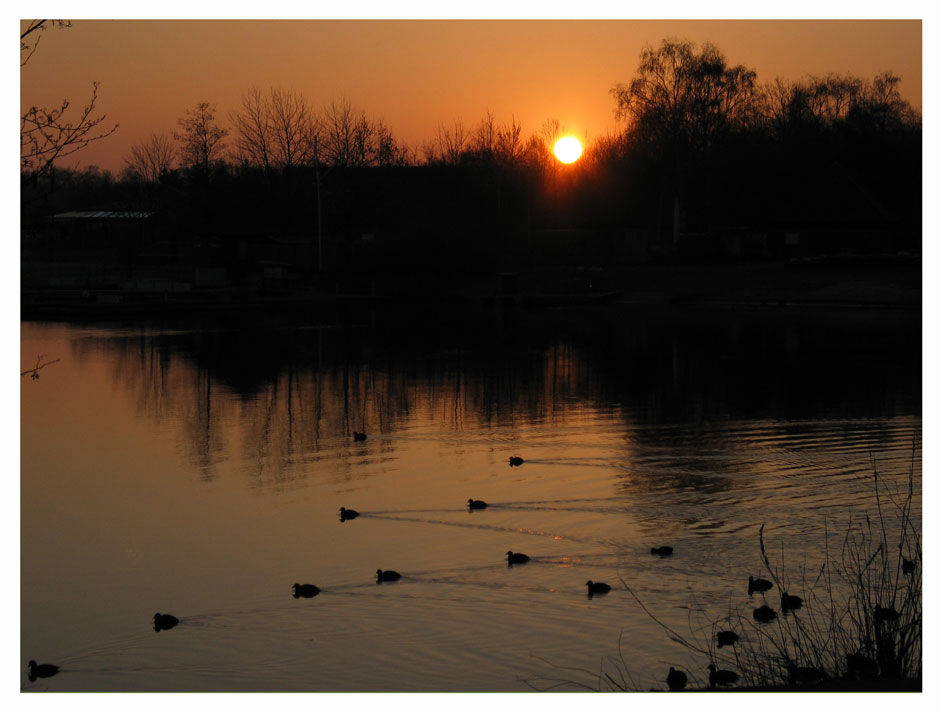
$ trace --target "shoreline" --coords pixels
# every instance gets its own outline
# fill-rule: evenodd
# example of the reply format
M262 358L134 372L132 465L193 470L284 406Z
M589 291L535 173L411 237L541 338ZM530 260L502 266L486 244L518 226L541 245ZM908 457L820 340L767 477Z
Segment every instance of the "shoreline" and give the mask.
M458 287L441 277L427 282L420 290L388 275L356 288L337 280L320 281L320 291L312 284L290 287L235 286L170 290L112 287L59 287L35 284L20 289L21 319L151 317L259 309L302 310L353 307L400 306L463 308L486 306L537 308L570 307L683 308L687 307L767 309L865 309L915 311L922 308L922 266L919 258L886 257L878 259L834 258L778 262L717 263L711 262L663 262L631 265L617 270L595 270L575 287L556 274L533 272L512 273L512 289L501 291L499 282L482 279Z

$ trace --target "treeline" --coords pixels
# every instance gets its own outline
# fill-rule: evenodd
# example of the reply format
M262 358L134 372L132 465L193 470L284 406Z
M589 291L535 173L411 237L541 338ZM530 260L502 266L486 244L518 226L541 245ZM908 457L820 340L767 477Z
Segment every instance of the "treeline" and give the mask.
M439 124L436 135L419 146L409 147L397 138L382 118L372 118L345 99L335 100L316 112L302 94L292 90L273 88L265 92L255 87L242 97L241 107L229 114L227 125L219 121L215 107L208 103L198 103L178 120L179 129L171 134L160 133L132 146L119 179L155 182L165 173L177 169L194 174L225 168L234 172L258 168L267 174L288 172L297 167L336 167L340 168L438 165L453 166L484 163L515 164L548 161L554 140L562 134L557 120L546 121L538 133L525 138L521 124L512 119L507 123L499 123L490 111L474 126L467 129L461 119Z
M466 226L494 230L545 228L608 229L640 224L669 241L669 235L744 226L857 221L902 230L919 230L921 195L921 117L899 93L900 79L888 72L869 79L840 74L760 83L755 70L730 64L716 46L669 39L644 48L633 80L610 89L622 128L585 146L584 157L571 167L561 166L552 156L552 145L563 133L557 120L548 120L530 134L513 118L501 122L490 112L468 127L460 120L438 126L437 134L418 146L407 146L381 118L372 117L343 98L318 109L304 95L289 89L250 89L224 121L208 101L183 112L173 133L157 133L132 147L118 176L101 170L24 172L24 217L53 209L129 206L179 210L180 223L196 223L205 231L231 211L262 210L278 229L293 221L309 226L318 200L363 204L341 190L378 196L389 191L371 186L378 177L350 177L362 169L376 168L391 181L395 199L408 200L408 189L422 190L440 177L412 178L409 189L401 187L402 169L458 170L470 177L446 177L455 185L452 196L435 191L436 199L459 201L463 213L483 204L487 216ZM407 232L408 220L399 216L395 229ZM413 209L429 209L419 197ZM470 188L476 195L458 194Z
M643 51L636 77L628 84L619 84L611 90L619 116L628 122L625 131L602 142L593 149L597 163L633 163L645 180L659 182L658 199L671 199L701 225L725 220L731 223L751 223L759 216L792 217L802 212L805 219L845 218L848 207L868 206L857 217L897 221L920 211L921 159L921 118L899 92L900 78L887 72L870 79L834 74L793 82L780 79L759 85L755 71L740 65L731 67L717 47L707 44L698 49L692 43L670 39Z

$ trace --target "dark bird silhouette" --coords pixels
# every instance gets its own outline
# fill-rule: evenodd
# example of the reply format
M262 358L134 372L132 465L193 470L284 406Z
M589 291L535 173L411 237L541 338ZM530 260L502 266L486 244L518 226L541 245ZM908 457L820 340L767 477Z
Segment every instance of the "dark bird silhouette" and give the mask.
M748 587L748 595L752 594L756 591L762 593L768 591L773 587L773 583L768 580L761 578L754 579L752 576L749 576Z
M341 506L340 511L340 521L343 522L347 520L353 519L359 516L358 511L351 509L347 509Z
M30 682L34 682L38 678L47 678L55 675L60 671L59 666L51 664L37 664L35 660L30 660L28 664L29 668L29 678Z
M913 561L903 557L902 566L902 571L904 575L911 574L915 571L916 567L916 563Z
M607 594L611 589L610 585L602 582L594 582L589 580L585 583L588 588L588 595L591 596L594 594Z
M885 608L878 605L876 605L874 613L874 619L878 622L889 622L896 621L900 618L900 614L892 607Z
M872 679L877 677L878 673L878 665L876 661L860 653L846 654L847 672L848 677L859 680Z
M302 597L307 598L311 598L320 593L320 589L316 585L296 583L293 586L293 594L294 598L298 598Z
M155 613L153 620L154 628L155 632L164 631L171 629L179 624L179 619L173 615L167 614Z
M830 677L824 670L813 667L798 667L791 664L789 667L789 682L794 685L799 684L810 684L830 680Z
M654 555L663 556L670 556L673 552L673 547L669 546L662 546L658 547L654 547L650 549L650 554Z
M686 673L682 671L678 671L672 667L670 667L666 680L668 686L670 691L681 691L687 686L687 677Z
M777 616L777 612L772 609L767 605L763 605L753 611L753 618L757 621L763 623L768 623L774 620Z
M509 565L526 563L530 560L529 556L522 553L515 553L511 551L507 551L507 558Z
M734 644L740 637L733 631L721 631L717 633L717 648L721 648L724 646L729 646Z
M391 570L385 570L377 569L376 573L377 577L377 583L395 581L399 580L401 576L398 572Z
M524 459L520 457L514 456L509 456L509 463L510 467L520 466L524 463Z
M802 608L803 600L801 597L795 595L791 595L784 592L781 597L781 607L784 612Z
M362 432L357 432L353 431L353 439L355 442L359 442L366 441L367 437L366 433Z
M729 686L737 682L739 678L738 674L736 672L728 670L717 670L715 664L710 664L708 667L710 672L709 675L709 682L711 687L722 686Z
M487 503L481 500L468 499L468 508L471 510L479 510L487 508Z

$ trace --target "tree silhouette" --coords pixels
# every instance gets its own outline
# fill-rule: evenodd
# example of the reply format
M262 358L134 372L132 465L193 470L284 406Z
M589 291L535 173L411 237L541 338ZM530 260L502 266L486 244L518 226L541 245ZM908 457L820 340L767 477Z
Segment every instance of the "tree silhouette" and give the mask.
M632 142L660 156L661 179L665 192L673 197L673 242L677 241L681 226L682 205L687 184L695 178L696 169L706 153L731 131L746 126L757 110L756 72L741 66L729 67L720 51L713 44L705 43L698 52L692 42L669 38L663 40L658 49L648 45L642 50L637 75L629 84L619 84L610 90L616 101L618 118L629 120Z
M502 126L497 129L495 148L498 161L503 164L515 164L523 158L525 152L524 143L522 136L522 126L515 121L515 117L513 116L510 123Z
M271 156L273 139L268 112L267 99L258 87L252 87L242 98L242 110L233 112L230 116L230 120L236 132L236 156L239 161L264 168L266 171L271 169L272 160Z
M391 130L382 119L369 119L363 110L354 107L348 99L332 100L323 110L320 116L320 156L325 163L338 167L393 166L408 164L408 152L394 137Z
M680 154L704 150L711 145L722 132L734 127L745 125L756 109L756 72L742 66L728 67L722 53L712 44L706 42L698 53L693 42L665 38L658 49L648 46L641 52L638 74L629 85L619 84L610 90L617 103L617 116L631 121L631 128L641 139L658 144Z
M32 172L37 177L51 170L56 160L71 155L92 143L111 135L118 127L118 123L109 129L101 127L106 119L106 114L96 115L99 82L93 82L91 98L74 119L70 112L71 102L65 98L57 107L51 108L32 106L21 117L21 170ZM71 22L60 20L31 20L21 34L21 67L25 67L38 48L42 34L49 26L71 27Z
M155 183L159 181L162 175L172 169L176 153L173 143L166 133L152 133L148 140L132 145L129 156L124 157L125 165L129 175L135 179L151 183Z
M425 146L425 157L427 162L438 162L448 165L458 165L464 152L469 144L470 137L461 120L456 118L450 128L439 121L436 139L432 143Z
M915 126L920 119L909 103L901 98L899 91L900 78L887 71L876 76L870 81L847 75L830 74L823 77L810 77L794 83L778 79L764 89L765 114L771 129L777 139L788 140L805 136L807 132L828 131L840 125L852 124L856 129L880 133L906 130Z
M179 155L183 166L206 178L214 166L223 159L226 145L222 142L230 130L217 125L215 114L215 108L205 101L186 111L177 121L182 131L173 133L174 137L180 144Z
M232 113L230 119L236 131L236 146L242 161L263 168L267 173L274 169L285 171L297 166L312 164L316 157L319 133L318 121L313 111L308 105L304 96L292 90L271 88L266 95L254 86L243 98L241 110Z

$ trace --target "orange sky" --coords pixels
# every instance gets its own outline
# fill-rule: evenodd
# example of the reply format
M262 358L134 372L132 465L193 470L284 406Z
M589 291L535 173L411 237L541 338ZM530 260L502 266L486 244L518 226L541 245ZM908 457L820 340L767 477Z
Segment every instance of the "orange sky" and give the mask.
M515 116L525 135L535 132L544 120L556 117L566 130L589 140L615 128L610 87L633 78L642 46L670 37L716 43L731 64L743 64L756 70L760 82L782 77L797 79L807 74L848 73L868 79L886 69L902 77L901 91L917 108L921 108L921 22L917 20L856 21L848 20L746 20L414 21L124 20L73 20L72 28L46 30L37 53L21 71L21 110L35 104L49 106L69 97L77 107L88 99L92 80L101 82L98 106L120 127L114 135L76 154L71 162L120 170L131 146L155 132L174 130L178 116L198 102L213 103L224 123L247 89L279 87L297 90L318 107L343 96L375 118L382 116L397 137L414 146L435 136L439 122L451 123L458 118L471 129L489 108L501 123Z

